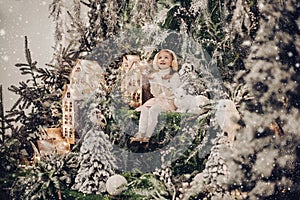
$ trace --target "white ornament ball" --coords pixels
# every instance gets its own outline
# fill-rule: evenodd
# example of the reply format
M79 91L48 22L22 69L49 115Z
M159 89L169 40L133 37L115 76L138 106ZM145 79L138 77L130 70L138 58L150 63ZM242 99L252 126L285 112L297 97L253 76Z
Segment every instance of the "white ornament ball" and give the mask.
M123 191L127 189L128 182L127 181L124 176L118 175L114 175L110 177L109 177L106 183L106 188L107 192L111 195L118 195Z

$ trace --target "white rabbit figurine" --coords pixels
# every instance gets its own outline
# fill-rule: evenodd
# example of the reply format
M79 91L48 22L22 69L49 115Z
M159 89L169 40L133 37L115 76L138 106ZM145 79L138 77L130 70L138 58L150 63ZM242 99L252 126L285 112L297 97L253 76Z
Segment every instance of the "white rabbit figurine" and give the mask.
M218 101L216 108L216 119L220 127L223 131L227 133L229 140L229 141L233 142L234 141L237 134L238 129L240 129L241 128L237 121L239 121L241 117L237 109L236 108L235 104L233 101L226 99L222 99Z
M175 89L174 93L175 99L174 98L174 103L177 108L176 112L187 113L200 114L206 111L202 107L205 105L209 103L209 99L206 97L202 95L195 95L197 96L186 94L186 90L182 87L185 85L182 85L182 86Z

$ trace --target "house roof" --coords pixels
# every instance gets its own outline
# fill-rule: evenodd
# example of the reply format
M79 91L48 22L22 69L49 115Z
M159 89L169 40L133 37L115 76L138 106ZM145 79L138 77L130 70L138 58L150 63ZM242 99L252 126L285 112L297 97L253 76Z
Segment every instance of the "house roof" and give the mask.
M103 74L104 72L103 68L99 65L97 61L92 60L88 60L78 59L75 64L75 65L71 71L70 78L79 76L84 73L85 74ZM76 72L76 70L78 67L83 70L79 71L81 72Z
M104 71L98 63L97 61L91 60L77 59L77 60L70 73L69 78L71 80L73 76L75 78L83 74L104 74ZM67 92L68 91L70 91L70 84L65 84L63 93L62 94L62 100ZM80 72L76 72L76 68L78 68L82 69Z

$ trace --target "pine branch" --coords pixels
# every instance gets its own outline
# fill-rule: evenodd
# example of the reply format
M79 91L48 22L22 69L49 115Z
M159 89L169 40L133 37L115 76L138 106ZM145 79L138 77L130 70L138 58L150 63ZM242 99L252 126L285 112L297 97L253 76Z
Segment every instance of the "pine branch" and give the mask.
M25 148L28 153L32 152L30 141L36 139L39 130L38 129L39 126L46 126L50 127L59 125L60 115L53 116L51 110L53 106L52 102L60 102L60 92L66 80L62 81L62 75L56 72L58 70L50 70L37 67L37 62L32 60L30 50L29 50L27 37L25 37L25 56L27 63L17 63L15 66L20 70L22 75L30 75L30 78L24 81L19 82L18 86L11 85L8 90L18 95L19 97L14 104L5 117L7 125L6 127L11 129L13 133L13 137L20 141L24 146L21 148ZM15 128L16 124L21 124L19 128Z
M87 3L82 0L80 2L84 5L90 8L94 8L93 7L92 3Z
M54 21L56 21L58 18L59 20L59 18L62 13L61 6L62 8L61 0L53 0L53 1L49 6L50 15L48 16L50 17L52 16Z
M31 75L32 78L28 80L30 81L27 82L32 81L34 86L37 86L38 84L36 79L37 79L36 75L35 73L37 69L36 64L37 66L37 61L35 61L33 62L32 60L30 51L28 47L28 43L27 36L25 36L25 56L27 63L19 63L15 64L16 68L17 66L21 72L22 75L27 75L27 74Z

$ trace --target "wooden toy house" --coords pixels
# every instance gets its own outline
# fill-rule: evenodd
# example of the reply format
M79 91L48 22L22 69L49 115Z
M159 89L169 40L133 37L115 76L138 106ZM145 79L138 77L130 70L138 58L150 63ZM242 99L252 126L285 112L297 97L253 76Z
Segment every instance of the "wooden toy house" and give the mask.
M70 81L70 86L69 84L71 94L71 98L75 100L82 100L89 97L95 90L99 88L100 84L106 85L105 84L104 75L104 71L100 66L97 61L87 60L82 60L82 59L77 61L71 72L69 77Z
M42 157L55 153L60 154L62 154L70 152L70 140L67 138L62 136L62 132L61 128L46 128L44 133L42 133L42 138L39 140L37 142L39 152L38 154Z
M140 61L140 59L138 55L127 55L123 57L123 62L120 68L122 82L121 83L121 90L123 101L131 106L135 108L143 104L143 98L144 88L146 84L146 81L143 75L143 74L146 70L146 65Z
M74 123L75 115L74 108L75 102L71 95L69 83L65 86L65 90L62 96L62 137L67 138L70 144L74 144L75 142L75 128L74 130L75 125Z
M104 70L100 66L97 61L89 60L85 60L79 59L76 63L71 72L69 77L70 83L68 86L67 94L64 98L63 103L64 101L67 109L63 109L63 121L67 123L63 123L63 134L67 137L69 137L69 134L77 135L77 137L81 137L82 133L81 132L80 114L81 112L79 106L81 102L90 97L96 90L102 86L106 86L105 81L104 74Z
M56 153L61 154L66 153L70 151L70 144L75 144L75 134L76 114L78 103L93 94L93 93L100 85L105 83L104 78L104 71L99 65L97 61L83 60L78 60L72 70L70 74L70 84L66 84L62 96L62 123L61 127L57 128L48 128L41 130L41 139L37 141L38 148L35 149L36 153L42 157L51 154Z
M62 126L57 128L49 128L41 129L40 132L41 138L37 142L37 148L34 148L35 154L36 158L42 157L56 153L58 154L62 154L70 152L70 144L75 144L74 117L74 111L73 109L74 101L71 97L71 94L69 89L69 85L66 85L64 91L62 95L62 110L63 118L62 122L63 122Z

